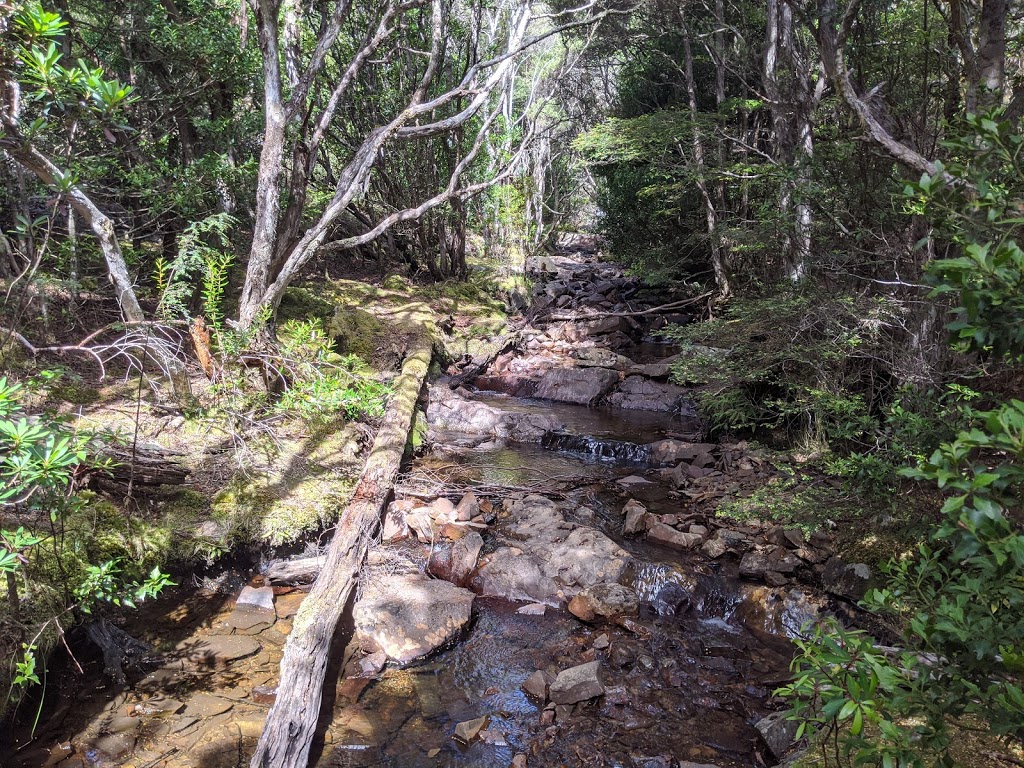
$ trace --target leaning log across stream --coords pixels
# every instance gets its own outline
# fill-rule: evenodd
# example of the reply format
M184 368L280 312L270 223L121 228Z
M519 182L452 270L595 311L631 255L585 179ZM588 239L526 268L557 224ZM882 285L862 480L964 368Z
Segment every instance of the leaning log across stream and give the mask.
M394 393L352 500L342 515L332 540L322 572L297 613L282 657L276 701L270 710L251 764L252 768L307 768L311 745L317 725L329 651L336 627L352 592L370 541L379 523L381 513L397 476L413 419L416 402L431 360L432 341L425 331L411 341Z

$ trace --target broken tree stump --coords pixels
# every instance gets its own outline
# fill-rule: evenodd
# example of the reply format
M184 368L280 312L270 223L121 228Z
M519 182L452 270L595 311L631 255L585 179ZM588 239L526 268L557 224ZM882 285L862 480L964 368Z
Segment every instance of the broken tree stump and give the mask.
M318 721L329 651L336 627L352 592L369 544L379 525L382 512L397 476L413 419L416 403L431 360L432 344L429 334L423 331L411 342L390 402L354 495L339 521L321 573L295 616L281 662L277 698L269 712L250 768L307 768L311 746Z

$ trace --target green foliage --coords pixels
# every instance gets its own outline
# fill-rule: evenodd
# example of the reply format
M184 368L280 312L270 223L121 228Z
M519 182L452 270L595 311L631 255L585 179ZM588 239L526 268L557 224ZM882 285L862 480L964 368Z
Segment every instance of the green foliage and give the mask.
M682 344L682 356L673 366L673 378L680 383L700 382L706 385L698 394L699 404L715 429L782 429L813 444L857 441L875 426L870 406L879 393L860 385L873 362L868 350L880 341L879 323L891 309L882 301L859 302L851 297L833 297L784 285L760 297L734 300L715 321L671 328L666 335Z
M169 263L161 256L154 261L154 280L158 297L157 313L169 319L187 319L190 315L188 303L196 289L196 281L201 278L204 310L208 323L216 329L221 330L224 315L222 304L227 281L227 271L233 259L229 234L238 221L226 213L217 213L188 225L177 239L177 256Z
M953 242L961 254L933 260L928 269L934 288L932 296L956 295L960 301L954 312L955 319L949 325L961 349L1019 357L1024 349L1024 251L1018 241L1024 229L1024 136L1018 125L994 115L967 115L964 119L966 134L946 142L947 149L964 159L951 163L933 177L927 175L905 187L908 211L931 218L942 236Z
M946 497L939 524L915 555L889 563L887 585L868 594L865 606L889 617L899 629L906 652L890 657L874 652L871 638L832 625L819 628L794 662L797 680L781 692L794 699L793 717L812 727L835 729L848 720L843 739L845 753L857 765L906 766L953 766L948 750L953 726L979 721L994 734L1020 743L1024 736L1024 682L1018 662L1024 645L1024 539L1018 519L1024 475L1024 402L1015 399L987 411L961 410L969 424L904 475L935 484ZM926 177L906 190L918 211L935 213L942 234L967 255L937 260L930 268L938 295L957 295L960 299L951 328L961 348L1016 361L1024 354L1024 340L1018 324L1021 255L1014 238L1021 225L1016 159L1023 144L1009 126L985 117L967 117L970 134L950 144L968 155L967 161L947 167L951 176L941 182ZM950 196L953 189L968 196L966 205Z

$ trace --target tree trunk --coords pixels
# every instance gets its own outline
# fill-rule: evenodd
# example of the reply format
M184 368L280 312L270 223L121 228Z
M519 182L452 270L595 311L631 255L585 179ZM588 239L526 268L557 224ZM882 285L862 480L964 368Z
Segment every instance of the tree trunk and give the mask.
M251 768L307 768L310 750L320 711L328 654L337 624L350 598L369 543L379 524L381 512L391 492L405 448L418 397L430 363L432 346L429 334L424 329L412 342L395 387L395 392L352 500L342 515L334 535L323 570L297 613L282 658L277 698L269 713L251 764Z
M109 277L115 288L118 302L125 320L131 322L141 322L146 318L136 297L128 269L115 232L113 223L78 186L73 185L63 191L72 207L89 226L98 240L107 265ZM55 187L64 174L57 166L31 144L14 137L11 143L20 142L6 148L13 158L48 186Z

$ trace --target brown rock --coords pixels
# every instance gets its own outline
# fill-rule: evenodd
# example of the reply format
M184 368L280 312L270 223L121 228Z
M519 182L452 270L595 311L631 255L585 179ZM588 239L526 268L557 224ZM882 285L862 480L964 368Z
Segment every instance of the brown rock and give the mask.
M455 727L454 738L459 741L465 744L471 743L487 725L489 717L485 716L468 721L458 723Z
M656 543L672 548L683 550L698 546L702 540L700 536L679 531L663 523L657 523L648 530L647 538Z
M454 509L454 515L456 520L461 521L470 521L480 513L480 506L476 496L472 491L468 491L462 498Z
M548 689L549 685L555 680L554 676L543 670L538 670L532 674L527 679L522 686L523 691L543 703L547 701Z

